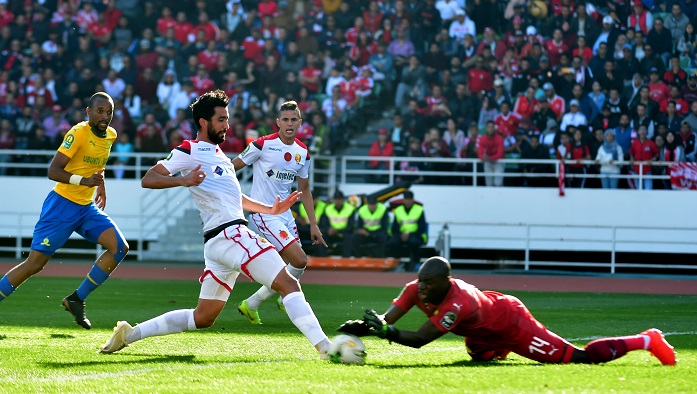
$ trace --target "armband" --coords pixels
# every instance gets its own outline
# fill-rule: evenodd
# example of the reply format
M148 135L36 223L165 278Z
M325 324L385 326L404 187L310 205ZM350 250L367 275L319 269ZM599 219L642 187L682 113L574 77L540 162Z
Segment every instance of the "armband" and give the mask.
M73 174L73 175L70 176L69 183L75 185L80 185L80 182L83 178L83 176Z

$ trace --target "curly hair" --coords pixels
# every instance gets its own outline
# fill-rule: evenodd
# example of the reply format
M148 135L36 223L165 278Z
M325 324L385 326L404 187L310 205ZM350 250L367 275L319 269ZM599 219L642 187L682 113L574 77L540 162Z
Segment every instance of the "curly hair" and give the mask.
M229 103L229 98L223 90L218 89L213 91L208 91L197 98L190 106L193 115L193 119L198 129L200 128L199 120L202 118L210 121L215 113L215 107L227 107Z

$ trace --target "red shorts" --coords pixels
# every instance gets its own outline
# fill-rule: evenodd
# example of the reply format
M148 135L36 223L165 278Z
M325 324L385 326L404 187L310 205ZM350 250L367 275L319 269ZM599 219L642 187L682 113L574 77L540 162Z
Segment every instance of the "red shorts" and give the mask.
M556 334L550 331L543 325L535 319L522 302L513 296L506 296L511 306L511 326L503 331L494 332L488 335L479 335L465 338L465 342L472 359L480 361L487 361L497 356L505 356L509 351L530 359L544 363L568 363L576 347Z

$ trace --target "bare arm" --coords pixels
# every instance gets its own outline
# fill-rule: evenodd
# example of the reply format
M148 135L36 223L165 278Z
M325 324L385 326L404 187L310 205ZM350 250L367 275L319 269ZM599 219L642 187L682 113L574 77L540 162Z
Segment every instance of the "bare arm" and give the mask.
M298 189L302 194L300 199L308 216L308 220L310 225L310 232L313 245L320 244L327 246L326 242L324 241L323 236L317 224L314 209L314 201L309 185L309 179L305 178L298 178Z
M66 171L65 169L71 158L60 152L56 152L55 156L51 162L48 173L48 178L54 181L69 184L71 176L76 175ZM103 169L88 178L82 178L80 182L80 186L87 186L91 187L103 184Z
M439 338L444 335L429 319L416 331L399 330L392 325L406 313L393 304L384 315L376 315L373 310L365 312L364 320L374 333L375 335L403 345L415 348L419 348Z
M247 164L238 157L236 157L236 158L232 160L233 165L236 172L240 170L245 167L246 167Z
M243 194L242 195L242 208L247 211L254 212L276 215L287 211L298 199L303 193L296 191L290 194L287 198L281 201L280 197L276 197L273 207L253 199Z
M198 186L204 181L206 176L205 172L200 171L201 165L198 165L195 169L185 176L181 177L173 177L165 167L161 164L157 164L149 169L143 177L141 181L142 188L157 189L162 189L180 186L188 187L193 186Z

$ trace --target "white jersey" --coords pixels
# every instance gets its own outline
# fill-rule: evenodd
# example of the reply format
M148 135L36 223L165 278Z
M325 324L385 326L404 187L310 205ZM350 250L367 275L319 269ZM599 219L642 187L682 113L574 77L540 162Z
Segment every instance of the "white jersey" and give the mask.
M290 146L283 143L278 134L274 133L260 138L251 143L238 157L247 165L253 165L253 181L251 197L266 204L273 205L278 195L283 200L290 194L293 183L297 177L305 179L309 177L310 155L306 146L296 138Z
M200 171L206 172L206 178L200 185L188 188L200 213L203 223L204 232L208 231L226 223L237 220L245 220L242 207L242 192L231 161L218 146L207 142L194 140L185 140L181 145L172 150L167 158L159 161L172 175L181 172L184 176L190 173L197 165L201 165Z

